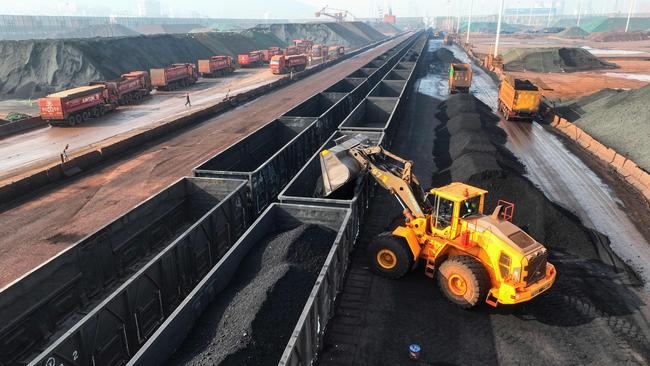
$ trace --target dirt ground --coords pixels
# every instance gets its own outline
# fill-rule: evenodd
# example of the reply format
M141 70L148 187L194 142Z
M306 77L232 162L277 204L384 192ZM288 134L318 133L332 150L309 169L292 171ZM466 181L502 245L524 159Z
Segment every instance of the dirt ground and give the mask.
M635 89L650 84L650 41L622 42L594 42L586 40L564 39L551 37L527 36L506 36L501 38L500 49L503 52L513 47L534 47L585 46L604 51L602 54L596 53L600 58L618 65L618 69L568 73L509 72L518 78L527 78L542 87L544 95L549 98L564 100L572 99L593 93L605 88ZM480 56L492 51L494 40L494 35L472 35L471 42L473 51ZM628 55L622 54L618 51L636 51L641 52Z
M608 50L609 55L622 55L615 50L632 51L638 51L638 53L631 54L628 56L645 57L650 56L650 40L641 41L619 42L597 42L581 39L563 39L552 36L524 35L502 35L500 42L500 53L514 47L562 47L571 46L578 47L585 46L600 50ZM485 54L493 50L495 35L477 34L472 34L470 39L474 53ZM600 53L596 55L602 56Z
M281 89L263 96L256 100L167 139L146 144L138 151L81 176L41 190L9 207L4 207L0 219L0 287L3 287L95 230L116 218L151 195L183 176L190 175L194 167L280 115L316 93L322 91L405 39L405 35Z

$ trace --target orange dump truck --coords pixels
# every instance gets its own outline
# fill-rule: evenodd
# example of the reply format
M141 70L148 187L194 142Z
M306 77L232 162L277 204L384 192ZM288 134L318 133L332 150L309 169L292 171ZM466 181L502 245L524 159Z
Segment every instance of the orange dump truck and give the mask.
M118 101L116 97L109 92L108 88L104 85L91 85L66 90L52 94L38 100L41 119L48 122L52 126L73 126L89 119L100 116L109 111L116 109L118 105Z
M213 56L208 59L198 60L198 69L201 76L206 77L213 77L220 76L232 73L235 70L231 56Z
M517 79L511 76L507 76L501 84L498 97L499 110L503 113L504 118L508 120L512 118L527 119L531 120L534 119L539 109L541 98L541 93L538 87L528 80Z
M299 55L293 55L289 56L279 55L273 56L273 57L270 63L270 68L273 74L285 74L293 71L294 72L301 71L305 70L307 63L307 56L303 54Z
M198 71L195 65L187 63L188 64L173 64L170 66L163 68L150 70L152 86L159 90L172 90L188 86L195 83L198 79Z
M468 93L471 85L472 77L472 72L470 64L462 64L452 63L450 67L449 78L449 94L452 94L460 92L463 93Z
M151 80L147 71L134 71L123 75L118 79L106 81L94 82L90 85L104 85L112 96L116 97L120 105L125 105L134 103L144 97L149 96L152 89Z

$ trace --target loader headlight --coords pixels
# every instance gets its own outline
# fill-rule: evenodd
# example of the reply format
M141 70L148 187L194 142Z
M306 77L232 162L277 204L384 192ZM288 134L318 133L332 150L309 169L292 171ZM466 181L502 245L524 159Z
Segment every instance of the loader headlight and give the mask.
M514 267L512 271L512 277L515 282L520 282L521 280L521 267Z

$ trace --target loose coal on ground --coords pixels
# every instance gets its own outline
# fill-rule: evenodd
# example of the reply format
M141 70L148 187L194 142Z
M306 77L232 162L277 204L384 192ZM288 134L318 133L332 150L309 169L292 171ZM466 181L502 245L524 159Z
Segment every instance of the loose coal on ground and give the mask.
M503 66L505 71L527 71L548 73L563 72L572 72L603 69L612 69L618 67L614 64L602 60L582 48L559 47L548 47L546 48L512 48L503 53Z
M219 294L197 322L191 334L171 358L167 364L214 365L277 365L336 235L335 231L321 226L303 224L289 230L271 235L252 248L239 266L229 286Z
M632 160L646 171L650 171L650 127L647 116L648 106L650 99L650 85L639 89L629 91L606 89L561 105L557 109L559 115L572 122L605 145L612 148L624 156Z
M634 315L643 302L634 292L622 286L621 281L637 288L641 284L629 269L611 250L606 236L584 227L576 216L551 201L523 175L525 169L503 145L502 135L496 132L498 119L483 107L477 108L474 113L468 113L469 105L481 106L473 96L452 96L442 104L438 116L442 123L436 134L434 145L443 145L433 151L440 171L433 177L434 186L444 185L452 181L461 181L487 190L486 212L490 212L501 199L515 204L514 223L546 246L550 254L550 261L556 265L558 276L554 287L540 298L523 305L512 314L503 313L492 317L498 346L503 350L500 357L507 363L518 363L520 356L507 356L519 352L533 352L534 346L520 338L521 334L528 334L539 340L540 335L531 335L541 330L529 322L520 323L516 317L535 319L554 340L547 356L551 363L562 359L568 362L604 363L584 351L594 344L603 344L598 327L607 328L623 352L613 358L618 362L646 363L650 355L650 347L643 333L647 325L639 324ZM571 357L571 349L562 349L562 339L579 344ZM479 143L479 148L468 148L469 139ZM446 114L456 110L464 110L462 114ZM567 333L564 327L577 327ZM461 125L458 121L459 115L464 121Z
M317 363L322 366L361 365L580 365L647 364L650 354L643 332L648 327L636 318L645 307L634 290L619 283L627 275L596 259L596 250L591 243L578 244L575 253L585 252L587 257L562 252L562 248L546 243L558 272L558 279L550 291L527 303L514 306L500 305L497 309L484 304L469 311L459 309L444 298L434 281L423 275L423 264L399 280L386 279L368 272L369 258L366 248L378 234L394 229L396 222L393 218L403 210L389 193L379 190L372 199L354 251L349 274L337 299L336 311L326 333L323 352ZM414 170L425 188L447 184L450 180L435 174L439 156L428 153L443 139L433 139L445 130L436 114L442 115L445 125L449 119L436 111L446 95L439 93L437 83L447 75L448 69L432 58L438 42L432 42L427 53L428 75L415 82L414 96L408 99L400 127L397 131L391 151L414 162ZM549 208L547 199L538 194L539 204L533 199L526 205L533 206L540 204L542 208L532 208L539 217ZM413 342L423 346L419 361L411 361L408 356L408 348ZM556 238L550 232L536 238L552 242L568 239L561 247L570 247L574 236ZM478 114L487 121L494 121L496 116L483 114L452 103L445 106ZM488 135L497 149L504 136L502 131ZM492 187L494 200L500 195L519 201L508 192L502 194ZM515 217L523 213L523 202L516 201ZM584 243L583 229L578 225L576 237ZM560 216L572 226L571 214ZM556 230L544 224L539 232ZM521 190L535 188L527 182ZM518 221L525 228L526 222Z

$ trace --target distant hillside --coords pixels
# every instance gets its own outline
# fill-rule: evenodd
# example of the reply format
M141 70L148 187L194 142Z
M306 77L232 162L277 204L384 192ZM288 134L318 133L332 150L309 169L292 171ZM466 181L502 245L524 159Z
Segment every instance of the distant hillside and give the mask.
M259 25L252 30L267 31L288 43L295 39L305 39L312 40L316 43L327 44L340 44L348 47L353 46L355 47L365 45L379 40L385 37L385 36L367 24L362 22L349 22L337 23L331 22L329 23L296 23Z
M198 59L216 55L235 55L253 50L275 46L285 46L284 42L272 34L259 31L250 31L245 34L226 32L197 33L193 34L81 39L10 41L0 41L0 52L3 56L0 60L0 95L15 98L33 98L75 86L85 85L92 81L112 79L126 72L136 70L146 70L175 63L191 62L196 63Z

